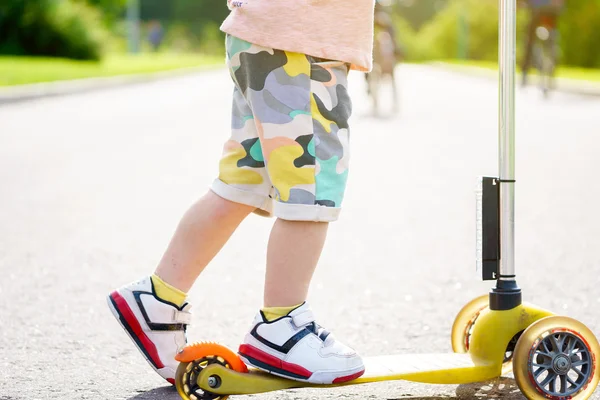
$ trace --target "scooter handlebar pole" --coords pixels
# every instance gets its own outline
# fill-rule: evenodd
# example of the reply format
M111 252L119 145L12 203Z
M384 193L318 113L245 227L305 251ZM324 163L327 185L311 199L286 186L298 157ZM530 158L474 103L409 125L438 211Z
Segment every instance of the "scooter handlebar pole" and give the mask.
M499 0L500 21L499 29L499 147L500 207L500 255L499 280L515 280L514 232L515 166L515 87L516 65L516 20L517 0Z

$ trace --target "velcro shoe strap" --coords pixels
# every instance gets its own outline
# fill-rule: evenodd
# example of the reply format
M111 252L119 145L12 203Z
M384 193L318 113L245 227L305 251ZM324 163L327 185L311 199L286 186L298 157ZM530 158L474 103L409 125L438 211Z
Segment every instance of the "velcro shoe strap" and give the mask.
M188 325L191 323L191 313L183 311L175 310L173 312L173 322Z
M307 310L300 313L293 316L292 315L292 320L295 326L298 327L302 327L307 325L315 321L315 317L312 311L311 310Z

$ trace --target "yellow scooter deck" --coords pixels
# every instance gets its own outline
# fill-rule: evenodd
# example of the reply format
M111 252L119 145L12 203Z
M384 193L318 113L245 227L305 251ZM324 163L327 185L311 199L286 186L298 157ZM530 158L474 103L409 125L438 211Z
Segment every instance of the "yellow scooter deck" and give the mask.
M208 365L197 382L202 389L215 393L225 395L252 394L293 388L308 387L331 387L353 385L384 381L403 380L426 383L449 384L460 384L487 380L500 375L498 365L475 365L469 354L451 354L425 354L370 357L365 358L366 374L355 380L339 384L325 385L320 385L285 379L253 369L246 373L239 373L219 365ZM211 388L208 383L209 377L215 375L220 377L221 385L217 388Z
M352 383L365 383L400 379L420 382L443 383L464 383L471 380L475 371L490 370L488 366L475 366L469 354L449 354L416 354L369 357L365 359L366 370L364 375Z
M487 309L481 311L471 333L469 354L450 353L446 354L417 354L368 357L364 358L366 371L363 376L353 381L330 385L318 385L285 379L252 369L246 373L240 373L219 364L207 365L197 379L197 384L201 389L221 395L254 394L293 388L310 387L322 388L362 384L385 381L400 380L436 384L460 384L480 382L495 378L502 374L503 362L507 346L513 337L539 319L552 315L550 312L524 302L523 304L508 311L494 311ZM187 347L178 357L178 361L186 363L211 355L219 355L220 349L209 349L192 345ZM234 359L238 356L229 349L229 356ZM210 377L214 387L209 385ZM178 385L186 385L178 380Z

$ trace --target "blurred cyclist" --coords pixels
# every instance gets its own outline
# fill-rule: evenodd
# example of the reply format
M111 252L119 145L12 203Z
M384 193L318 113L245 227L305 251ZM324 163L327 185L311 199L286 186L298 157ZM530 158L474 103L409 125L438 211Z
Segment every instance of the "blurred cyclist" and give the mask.
M525 0L526 6L529 8L531 16L527 32L525 54L522 65L523 79L522 83L524 87L527 83L527 74L532 65L534 56L534 45L536 38L536 30L541 26L549 28L549 38L551 48L555 49L558 19L564 8L565 0ZM554 51L552 56L556 62L556 55Z
M393 50L394 59L393 62L394 64L402 58L403 52L398 42L397 33L393 21L389 5L392 3L388 1L378 0L375 5L374 34L374 39L377 43L377 39L380 33L384 33L387 40L391 42L389 45ZM374 53L374 63L377 63L377 55ZM388 50L387 53L391 53ZM368 79L368 74L366 74L366 75Z
M396 106L397 101L395 85L394 69L397 63L403 56L403 52L398 42L396 31L391 14L391 1L386 1L378 0L375 7L374 29L373 70L369 74L365 74L367 85L367 93L373 97L375 112L377 114L378 103L377 99L378 93L378 87L382 79L389 78L393 86L394 102Z
M391 10L388 6L382 5L382 2L377 2L375 8L375 36L377 36L377 33L382 32L389 34L391 40L393 45L394 50L394 54L397 60L402 59L402 50L398 41L397 34L391 14Z

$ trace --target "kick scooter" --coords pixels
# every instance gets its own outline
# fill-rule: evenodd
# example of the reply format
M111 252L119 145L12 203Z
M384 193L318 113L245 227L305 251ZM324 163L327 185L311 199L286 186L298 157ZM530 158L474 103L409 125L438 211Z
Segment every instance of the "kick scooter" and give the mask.
M403 380L435 384L462 384L486 381L498 377L512 369L519 389L529 399L587 399L592 395L600 380L600 346L595 336L584 324L568 317L560 316L522 301L522 294L516 282L514 258L514 193L515 179L514 160L515 116L514 112L516 25L516 0L500 0L499 74L500 82L499 127L499 178L481 177L477 200L477 263L484 280L495 280L496 284L489 294L475 299L461 309L452 326L451 340L454 354L399 355L364 358L366 371L360 378L340 384L319 385L289 380L248 368L234 351L215 343L197 343L185 347L175 358L180 362L175 379L177 391L184 400L224 400L230 395L254 394L293 388L310 387L327 388L344 385L355 385L382 381Z

